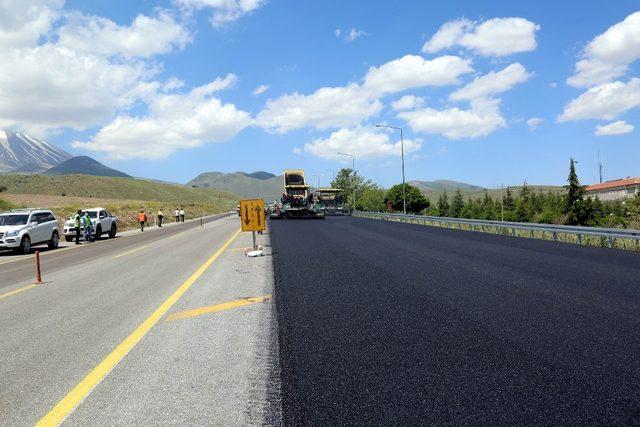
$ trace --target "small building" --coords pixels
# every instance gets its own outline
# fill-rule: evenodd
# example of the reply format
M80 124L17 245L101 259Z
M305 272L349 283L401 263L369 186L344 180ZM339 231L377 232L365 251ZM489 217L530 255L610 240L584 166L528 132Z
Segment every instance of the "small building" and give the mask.
M603 201L612 201L633 198L636 193L640 193L640 177L627 177L627 178L608 181L602 183L591 185L586 187L587 196L596 197Z

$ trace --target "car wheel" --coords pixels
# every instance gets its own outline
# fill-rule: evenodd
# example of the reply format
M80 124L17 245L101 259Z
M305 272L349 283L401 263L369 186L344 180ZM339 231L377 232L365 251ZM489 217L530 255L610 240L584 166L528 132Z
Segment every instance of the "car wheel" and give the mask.
M67 242L71 242L73 241L73 237L71 236L65 235L65 241Z
M114 238L116 236L117 230L116 225L114 224L112 224L111 228L108 234L109 238Z
M57 249L59 245L59 234L56 232L55 231L52 235L51 239L48 243L48 248L51 249Z
M100 239L102 234L102 230L100 225L97 225L95 231L95 237L94 235L95 240L99 240Z
M18 252L22 253L23 254L27 254L30 252L31 248L31 241L29 237L28 236L24 236L21 241L20 247L18 248Z

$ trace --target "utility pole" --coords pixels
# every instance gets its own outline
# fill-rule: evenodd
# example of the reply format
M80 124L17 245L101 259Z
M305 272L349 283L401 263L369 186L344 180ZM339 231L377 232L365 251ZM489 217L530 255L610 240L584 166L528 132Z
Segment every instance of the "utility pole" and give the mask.
M402 179L403 201L403 213L405 214L407 213L406 206L406 190L405 175L404 152L403 133L403 129L400 127L393 126L381 124L377 124L376 127L385 128L395 129L400 131L401 145L401 159Z
M501 191L501 221L504 222L504 201L503 188L503 184L500 185Z
M603 181L603 164L601 160L600 151L599 149L598 151L598 160L599 178L599 182L602 183Z

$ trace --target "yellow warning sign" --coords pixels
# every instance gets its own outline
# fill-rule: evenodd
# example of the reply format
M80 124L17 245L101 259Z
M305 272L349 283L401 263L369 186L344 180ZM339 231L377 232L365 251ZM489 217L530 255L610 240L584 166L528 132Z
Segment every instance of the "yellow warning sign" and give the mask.
M264 205L264 201L261 199L240 200L240 211L242 231L261 231L265 230L265 222L266 218Z

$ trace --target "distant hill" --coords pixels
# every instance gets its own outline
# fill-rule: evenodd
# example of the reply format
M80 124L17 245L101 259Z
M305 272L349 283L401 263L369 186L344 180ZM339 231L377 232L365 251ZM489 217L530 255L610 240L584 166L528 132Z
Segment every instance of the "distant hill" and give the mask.
M202 173L185 185L191 187L215 189L232 193L244 198L262 198L267 202L279 199L282 193L283 183L283 177L266 172L261 171L252 173L239 172L231 173L212 172Z
M0 173L26 173L43 172L73 157L61 149L40 139L34 138L22 133L13 131L8 129L0 129Z
M409 181L408 183L419 188L422 192L432 191L436 191L441 192L445 190L449 192L453 191L454 192L458 189L466 191L477 191L482 190L485 188L465 183L455 181L451 180L436 180L434 181Z
M130 176L124 173L106 166L103 164L87 156L78 156L67 160L58 165L51 168L44 172L45 175L57 175L78 174L98 176L106 176L115 177L130 178Z
M166 184L130 178L95 176L75 174L67 175L42 175L6 174L0 176L0 185L7 188L6 193L1 194L32 194L92 198L137 200L162 202L167 210L180 204L197 203L213 203L230 207L234 207L240 197L214 189L190 188L182 185Z
M422 192L432 203L436 202L445 189L451 199L455 193L459 189L465 199L484 197L485 190L493 199L500 199L501 195L506 191L506 186L501 190L500 188L486 189L482 187L450 180L438 180L434 181L409 181L408 183L419 188ZM539 185L527 185L533 192L541 192L546 193L550 192L557 193L562 193L566 190L561 186ZM518 194L523 186L511 186L510 188L514 196Z

